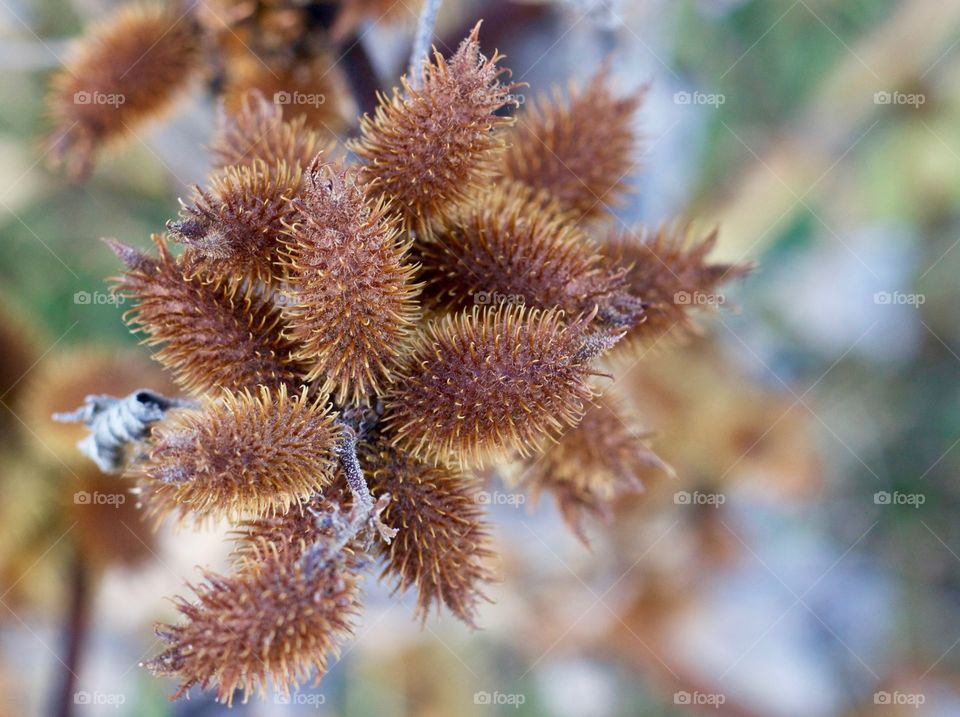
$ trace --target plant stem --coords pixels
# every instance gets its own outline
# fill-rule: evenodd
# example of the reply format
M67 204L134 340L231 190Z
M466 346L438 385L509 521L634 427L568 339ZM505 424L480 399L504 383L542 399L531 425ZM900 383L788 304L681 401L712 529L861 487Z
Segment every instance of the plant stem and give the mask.
M431 45L438 13L443 0L425 0L419 17L412 47L408 73L408 79L412 87L417 88L420 84L423 65L429 52Z
M343 422L344 434L338 446L338 455L352 495L353 501L346 523L339 533L339 537L335 544L335 552L362 534L368 533L365 539L369 542L376 533L388 544L398 531L389 527L381 522L380 515L389 503L390 494L383 494L375 502L369 489L357 456L357 434L352 426Z
M344 437L340 440L339 455L354 501L353 510L358 509L367 514L372 511L374 503L356 454L357 437L355 432L350 428L346 428Z
M338 51L346 69L345 73L361 115L371 113L375 110L377 103L377 93L379 86L375 70L361 40L354 36L341 45Z
M64 631L65 654L62 662L64 668L61 687L54 713L58 717L71 717L74 713L75 699L80 659L87 634L89 614L90 591L89 578L86 565L78 554L73 561L70 590L70 601Z

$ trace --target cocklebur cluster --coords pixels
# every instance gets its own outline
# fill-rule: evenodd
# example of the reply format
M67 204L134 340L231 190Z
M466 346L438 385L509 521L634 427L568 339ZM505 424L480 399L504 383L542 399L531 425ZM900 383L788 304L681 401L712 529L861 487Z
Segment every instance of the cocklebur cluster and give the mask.
M145 509L157 518L227 517L238 525L233 574L208 574L191 601L179 601L180 623L157 628L166 648L148 666L181 681L180 695L194 685L216 689L220 700L265 689L271 680L281 692L326 669L359 609L359 574L375 561L396 590L417 589L420 616L442 605L472 625L492 572L489 561L494 551L483 510L479 472L517 464L532 491L551 491L578 532L584 514L601 514L620 492L634 490L648 473L663 469L630 411L602 393L605 354L650 344L673 327L689 331L699 304L673 304L671 291L715 292L722 280L744 269L707 264L708 243L688 245L660 234L612 233L609 203L621 195L635 141L632 118L642 95L616 98L605 71L567 104L558 97L517 120L501 55L481 53L478 26L449 59L436 54L413 84L407 78L362 122L353 164L338 158L301 124L253 92L224 117L214 141L215 173L156 241L156 257L110 239L126 270L115 285L132 306L125 316L196 404L174 409L153 430L141 458L131 466ZM600 105L611 108L603 123L586 117Z

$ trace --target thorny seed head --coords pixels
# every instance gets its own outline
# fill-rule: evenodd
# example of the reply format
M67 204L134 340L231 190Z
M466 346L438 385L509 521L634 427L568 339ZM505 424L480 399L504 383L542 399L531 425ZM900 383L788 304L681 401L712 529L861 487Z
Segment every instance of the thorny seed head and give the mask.
M393 377L399 357L418 316L415 298L419 288L413 281L415 267L405 262L408 244L402 243L396 224L381 200L368 201L358 180L356 170L316 162L310 169L302 198L294 202L295 213L287 231L282 254L289 283L295 288L294 299L282 308L288 327L284 336L297 345L292 357L308 366L306 381L319 380L322 392L334 391L338 403L358 403L382 392Z
M579 219L597 218L620 202L627 189L625 182L635 165L636 139L633 127L634 115L642 101L646 89L619 99L612 92L608 69L604 68L581 89L571 87L569 99L565 101L557 91L552 98L542 96L527 106L510 133L509 148L504 157L504 175L545 191Z
M282 159L272 167L258 159L247 165L234 165L215 175L208 191L196 186L194 201L182 207L180 220L168 222L167 228L173 238L191 248L191 270L209 275L215 272L229 277L254 279L266 283L273 283L277 270L278 241L285 224L293 218L294 210L290 201L300 189L301 175L299 167L289 168Z
M234 165L251 165L258 159L272 168L282 161L292 171L305 170L319 153L324 150L325 142L318 133L306 126L306 120L302 115L287 120L283 114L281 106L270 101L259 91L251 90L237 100L238 108L231 112L220 106L218 127L211 147L215 168L221 170Z
M592 391L585 379L592 371L580 353L584 340L584 318L565 326L560 312L501 305L432 321L418 337L401 377L386 399L385 422L396 435L395 443L415 456L437 463L465 466L479 466L517 451L527 455L577 422Z
M382 577L393 580L397 592L417 587L417 613L424 621L432 609L445 605L455 616L474 627L478 603L485 599L484 586L494 580L489 563L493 555L489 532L479 496L479 482L454 469L428 464L389 444L389 440L382 435L364 445L360 456L374 494L389 493L390 500L382 517L385 523L397 529L397 537L388 545L381 544L380 551L384 561Z
M163 111L190 82L200 64L200 41L197 24L174 3L150 2L121 8L80 42L73 56L53 78L48 105L55 127L50 137L54 162L65 164L68 173L75 178L82 178L89 172L96 152L105 144L137 129L141 123Z
M365 163L361 177L391 202L391 209L401 213L408 226L423 226L436 219L454 204L467 198L472 191L493 179L504 146L501 135L493 130L509 124L512 120L494 114L502 106L517 103L508 96L517 85L500 83L499 77L510 72L495 65L503 56L497 53L487 59L479 52L479 23L448 62L436 51L433 61L424 65L422 82L417 90L403 77L401 91L395 89L391 97L382 96L373 118L366 116L361 120L361 137L349 146Z
M435 237L417 244L428 295L441 305L450 308L464 308L470 304L506 301L544 309L561 308L570 316L591 312L599 307L625 306L630 301L623 279L624 270L616 270L604 263L598 249L559 206L523 184L508 182L487 189L470 201L455 208ZM640 314L639 302L633 302Z
M210 276L201 276L171 256L162 237L155 235L153 239L159 252L158 258L153 258L115 240L105 240L127 267L127 272L116 280L115 291L134 299L134 307L123 315L129 324L146 335L144 344L158 347L154 357L175 374L178 385L198 395L223 388L237 391L262 385L273 387L285 385L295 388L302 383L293 353L294 346L282 336L281 316L268 295L254 284Z
M337 655L340 643L352 633L352 621L360 611L358 563L351 553L341 553L333 560L323 558L322 541L300 554L286 546L265 550L259 561L246 562L231 576L206 573L204 582L193 588L196 596L193 602L178 598L175 604L183 619L176 625L157 625L156 633L166 645L164 651L145 665L156 674L175 677L181 681L174 699L186 694L193 685L216 688L218 701L231 704L236 690L242 690L245 702L253 692L265 693L269 681L283 695L315 674L318 678L325 673L330 657Z
M684 339L699 332L695 317L700 310L718 307L724 301L718 290L723 283L746 275L753 267L747 263L730 264L709 262L709 255L717 242L718 232L714 230L701 239L696 239L689 225L664 225L653 231L614 231L606 239L603 250L609 258L627 270L626 279L630 291L645 301L645 320L631 328L623 344L628 350L651 346L666 338Z
M333 480L336 464L335 448L340 436L340 428L327 408L318 401L308 399L305 388L297 397L288 395L286 386L273 391L262 386L257 392L225 393L201 408L178 411L156 429L148 460L140 468L143 499L148 514L158 519L175 512L184 517L263 515L286 511L305 500Z

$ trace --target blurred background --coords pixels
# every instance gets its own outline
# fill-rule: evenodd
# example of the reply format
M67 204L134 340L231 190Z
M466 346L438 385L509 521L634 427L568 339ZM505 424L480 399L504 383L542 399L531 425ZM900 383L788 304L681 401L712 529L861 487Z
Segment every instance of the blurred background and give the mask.
M960 715L960 494L960 312L960 3L911 0L585 0L524 2L448 0L440 17L438 47L451 48L481 16L483 48L498 47L530 93L589 79L606 58L616 87L625 93L651 84L638 124L643 137L633 195L618 220L653 225L678 218L721 229L718 259L757 261L758 270L728 290L700 339L620 368L613 389L631 398L677 477L651 483L644 494L621 503L611 524L588 524L589 550L569 532L548 499L535 506L507 488L491 494L502 576L473 633L447 615L416 625L410 604L368 579L365 615L343 656L317 689L232 707L232 714L613 716L706 714L759 716ZM199 577L195 565L222 566L226 550L220 533L147 529L116 479L103 476L73 448L82 431L50 422L51 412L77 407L88 392L121 394L141 386L172 390L125 327L104 280L119 269L100 236L144 246L206 173L214 104L200 86L168 116L104 155L88 181L76 184L47 169L43 144L45 83L83 27L114 7L105 0L0 0L0 593L0 715L51 714L69 670L77 715L214 715L228 712L204 693L176 705L166 700L174 687L137 666L158 651L151 624L174 616L167 597ZM396 82L407 57L415 7L397 22L357 25L361 41L387 88Z

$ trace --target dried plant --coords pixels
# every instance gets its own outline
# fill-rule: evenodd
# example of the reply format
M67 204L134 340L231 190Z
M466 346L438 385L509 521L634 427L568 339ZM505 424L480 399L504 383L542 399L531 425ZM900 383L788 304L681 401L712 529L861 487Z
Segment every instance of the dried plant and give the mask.
M259 160L269 168L284 166L292 172L305 170L325 145L321 136L307 126L305 117L301 115L291 120L285 119L280 106L269 101L261 92L254 90L246 93L238 102L239 108L234 112L228 112L221 106L217 133L211 147L215 167L222 170L235 165L253 165Z
M189 18L184 18L178 6L153 3L124 8L97 28L76 50L75 55L54 78L48 103L55 126L51 139L55 161L66 162L69 174L80 177L88 172L95 152L100 146L136 129L145 120L162 111L196 74L199 67L200 44L198 26Z
M143 505L154 516L228 517L236 526L233 573L207 576L192 601L179 601L180 623L158 629L167 647L148 667L180 680L179 697L195 686L215 689L221 701L264 690L270 681L282 693L326 669L359 609L359 571L379 560L382 577L401 592L416 589L419 617L442 606L472 626L492 572L493 547L480 498L482 467L496 474L519 458L528 469L528 488L553 492L574 529L583 534L583 514L606 515L611 501L661 466L629 409L599 394L605 385L599 361L625 336L644 336L679 311L663 297L677 289L716 292L720 281L745 269L707 264L708 241L693 248L665 238L631 244L595 232L606 215L594 195L619 195L621 165L633 145L632 116L639 97L615 101L602 76L566 108L547 107L511 136L522 146L503 159L511 119L499 113L516 103L497 54L482 55L477 26L449 60L436 53L362 121L353 164L337 161L303 119L287 118L256 91L243 97L232 114L225 110L214 142L215 174L168 229L187 248L174 257L164 237L154 237L157 257L109 240L126 269L115 288L134 303L125 316L196 403L162 410L132 429L129 472L139 477ZM588 185L590 197L531 153L538 121L549 127L548 146ZM110 425L112 405L104 405L87 450ZM610 114L606 123L596 122L598 106Z
M324 53L313 57L301 58L284 51L266 57L249 52L237 52L232 63L232 71L226 81L222 97L225 108L233 113L242 106L251 90L259 91L263 96L274 100L278 109L291 120L297 119L312 130L329 139L336 138L345 125L341 98L343 94L339 89L333 59Z
M271 168L258 159L250 163L230 166L214 177L210 191L195 187L196 196L192 204L183 206L180 221L168 222L167 228L174 239L194 249L192 268L202 275L219 271L230 276L245 276L270 284L276 271L274 263L277 248L276 243L285 224L293 219L294 211L289 201L296 193L301 182L300 167L290 168L283 159ZM229 266L219 267L220 262L227 262Z
M383 521L398 531L397 538L380 549L384 559L383 577L394 578L396 592L414 586L418 589L417 609L424 620L432 607L443 605L468 624L473 625L478 602L483 599L483 585L494 580L488 561L494 555L478 494L479 486L476 480L452 468L430 465L391 445L385 436L367 443L361 455L361 462L367 466L372 493L389 493L391 500L383 514Z
M648 446L650 433L641 429L636 418L629 414L610 394L599 397L587 410L577 426L565 432L559 440L540 455L526 460L521 478L535 500L542 491L553 494L564 519L583 542L588 543L582 522L588 515L607 518L614 498L623 493L634 492L642 488L644 478L656 472L670 473L671 469Z
M148 346L161 346L155 357L175 374L178 383L192 393L199 394L219 388L238 390L264 385L274 387L299 385L300 379L292 354L295 347L283 338L280 311L255 284L238 284L229 277L196 276L192 267L170 255L163 237L153 236L160 255L156 260L114 240L107 241L129 270L117 283L115 290L132 298L136 306L127 315L127 321L147 335L144 341Z
M286 546L267 545L258 561L228 577L207 572L204 583L194 587L196 602L179 599L176 605L184 620L179 624L157 627L157 634L168 646L146 665L157 674L174 676L182 682L174 698L184 695L194 684L204 688L215 685L218 699L231 705L236 690L264 692L271 680L281 694L289 694L290 686L305 682L313 673L325 673L330 656L335 654L340 643L352 633L351 620L359 611L359 562L351 553L341 550L330 555L324 542L318 542L300 555Z
M386 397L384 422L396 432L398 444L415 456L435 462L478 468L496 459L508 457L514 450L527 454L577 423L592 392L586 381L591 372L583 335L586 319L565 326L561 313L503 305L434 320L417 338L406 367L392 392Z
M552 98L542 96L530 104L511 133L509 150L504 157L504 175L546 192L582 219L599 217L620 201L626 190L625 180L635 169L636 139L633 127L635 113L643 98L643 91L617 99L610 86L609 72L605 69L587 83L585 89L571 88L567 102L556 92Z
M360 171L374 191L392 202L391 206L411 225L425 226L441 217L444 211L471 194L496 175L498 162L505 146L501 134L493 130L510 124L511 119L494 114L502 107L517 103L508 95L515 85L501 83L498 78L510 72L496 65L503 57L497 53L487 59L479 53L479 23L448 62L436 51L433 62L425 64L415 88L406 77L401 79L402 90L395 89L391 97L382 97L373 117L364 117L361 122L362 137L350 146L356 154L367 162Z
M588 236L573 223L557 204L520 183L507 183L484 191L471 201L455 208L434 241L425 241L419 246L428 295L445 308L463 308L475 302L477 297L502 296L539 308L559 307L572 317L601 305L605 314L632 306L632 315L625 321L632 324L642 313L640 302L631 302L623 281L623 271L612 271L602 261L599 250Z
M653 232L643 229L636 231L615 230L605 240L604 251L612 260L627 270L626 279L631 291L644 298L646 304L645 321L636 325L628 334L627 345L652 346L665 337L683 338L697 332L695 314L705 309L716 308L725 301L717 291L724 282L744 276L752 267L748 264L709 264L708 257L718 238L716 229L701 240L692 239L691 227L677 224L662 226Z
M357 24L347 21L353 10L345 8L333 13L328 0L304 0L300 2L234 2L230 0L141 0L136 4L120 8L90 29L77 43L72 58L54 75L47 103L52 126L48 140L54 165L63 165L70 176L79 180L88 175L98 152L113 141L137 133L145 121L159 116L192 86L202 84L233 112L247 104L247 91L257 89L272 102L276 115L293 124L298 134L308 127L312 135L328 143L344 128L345 107L349 106L348 79L338 65L354 61L362 75L372 76L370 64L353 35ZM295 163L281 152L259 157L272 163L284 158L292 169ZM358 81L354 93L374 94ZM339 16L344 18L335 37L332 30ZM369 104L366 97L357 96L363 106ZM225 164L237 164L237 156ZM307 152L306 163L314 154Z
M309 366L306 381L323 378L322 392L336 391L337 402L357 402L381 392L391 376L418 313L414 299L418 288L413 279L415 268L403 260L410 243L402 241L395 222L382 201L367 202L355 169L313 164L302 197L291 204L295 212L288 229L282 253L293 295L282 311L289 325L287 337L299 345L293 357Z
M287 511L292 505L305 501L332 481L336 465L335 447L340 438L340 431L327 408L307 398L305 389L299 396L290 397L283 385L275 393L262 386L256 396L248 391L235 394L228 391L219 399L199 409L186 409L173 413L154 433L149 457L142 463L144 499L148 513L161 516L177 511L198 516L212 515L234 517L246 514L269 514Z

